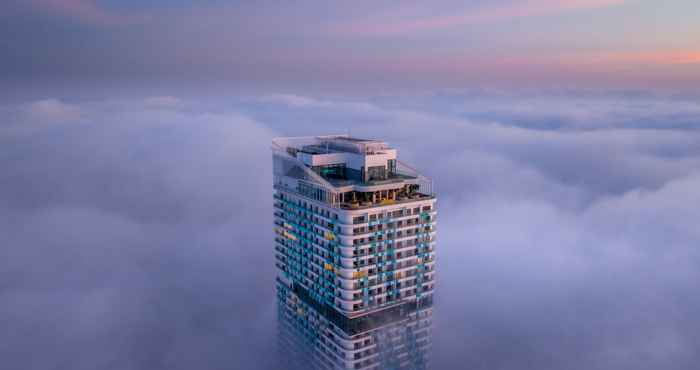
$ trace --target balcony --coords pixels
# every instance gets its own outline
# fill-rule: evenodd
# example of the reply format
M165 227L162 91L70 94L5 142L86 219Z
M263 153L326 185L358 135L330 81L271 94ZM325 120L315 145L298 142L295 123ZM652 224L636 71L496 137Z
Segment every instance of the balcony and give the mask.
M400 196L393 198L382 198L371 200L354 201L344 202L339 204L340 208L346 210L360 210L391 205L411 203L418 201L434 199L434 195L431 194L415 193L409 196Z

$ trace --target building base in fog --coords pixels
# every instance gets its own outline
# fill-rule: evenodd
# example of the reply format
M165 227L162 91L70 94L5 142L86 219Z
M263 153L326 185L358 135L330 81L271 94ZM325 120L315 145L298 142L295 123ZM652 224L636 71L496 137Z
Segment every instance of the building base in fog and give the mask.
M395 369L418 370L427 369L431 342L430 338L432 323L432 309L430 302L426 302L424 307L412 307L400 312L396 311L393 318L382 325L368 326L361 330L350 333L341 330L319 311L317 303L306 301L294 292L292 288L278 281L277 289L279 341L278 350L285 368L322 370L341 369L372 369L391 370Z

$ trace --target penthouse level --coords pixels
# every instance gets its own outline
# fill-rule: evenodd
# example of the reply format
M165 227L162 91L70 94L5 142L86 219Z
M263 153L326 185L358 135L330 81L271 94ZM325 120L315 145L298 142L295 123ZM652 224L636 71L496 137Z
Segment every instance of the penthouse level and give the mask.
M348 209L362 209L433 198L432 181L419 173L410 166L398 160L396 150L383 141L354 138L346 135L280 138L273 139L274 171L274 183L277 190L293 191L305 197L323 202L335 208Z

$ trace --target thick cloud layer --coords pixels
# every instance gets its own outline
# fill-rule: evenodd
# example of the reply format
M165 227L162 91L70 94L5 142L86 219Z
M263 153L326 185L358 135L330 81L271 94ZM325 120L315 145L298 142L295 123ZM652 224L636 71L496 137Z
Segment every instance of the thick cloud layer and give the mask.
M213 102L184 101L173 97L152 97L139 100L74 101L43 99L1 107L0 142L0 234L3 238L0 260L0 359L11 369L267 369L276 367L274 269L271 241L271 189L269 143L274 135L342 133L384 138L399 148L400 156L433 177L439 196L439 283L435 315L434 368L523 369L688 369L699 360L700 326L696 281L700 281L700 232L696 224L700 214L700 106L691 99L642 94L506 96L454 92L415 97L383 97L350 101L283 95L223 99Z
M0 228L3 239L0 262L0 320L3 324L1 356L7 369L120 369L265 368L266 356L248 356L272 351L274 307L273 264L268 232L271 224L270 171L261 170L269 167L271 131L237 114L209 114L168 110L163 99L137 103L103 103L79 105L80 118L59 123L65 109L55 107L46 113L42 102L13 109L17 121L4 123L0 146L5 148L1 157ZM54 120L35 119L36 114L58 112Z

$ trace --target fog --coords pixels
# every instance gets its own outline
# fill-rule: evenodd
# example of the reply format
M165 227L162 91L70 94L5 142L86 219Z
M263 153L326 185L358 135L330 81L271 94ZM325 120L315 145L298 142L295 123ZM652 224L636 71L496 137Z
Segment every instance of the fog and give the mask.
M568 92L528 94L452 91L409 96L382 96L346 98L284 94L220 97L210 100L169 96L86 99L44 97L0 106L0 306L0 357L6 369L271 369L277 367L270 141L272 137L341 133L384 139L399 149L399 156L433 178L438 195L437 281L432 363L434 369L691 369L700 359L700 299L696 293L700 272L700 129L700 105L694 97L624 92L592 93Z

